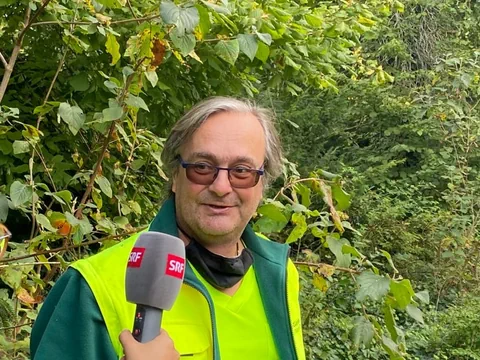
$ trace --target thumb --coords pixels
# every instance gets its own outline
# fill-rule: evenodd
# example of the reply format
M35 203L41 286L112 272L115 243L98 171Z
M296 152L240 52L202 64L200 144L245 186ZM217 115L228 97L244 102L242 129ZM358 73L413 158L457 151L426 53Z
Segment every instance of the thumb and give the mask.
M119 338L125 353L127 353L127 349L129 349L137 344L137 342L133 337L133 336L129 330L124 330L120 333Z

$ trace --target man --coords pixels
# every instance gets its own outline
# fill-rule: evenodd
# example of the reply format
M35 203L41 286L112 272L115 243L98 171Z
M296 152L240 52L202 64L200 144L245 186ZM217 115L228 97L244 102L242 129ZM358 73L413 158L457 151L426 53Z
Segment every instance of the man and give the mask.
M164 313L161 327L167 330L179 355L194 359L222 360L247 359L304 359L298 296L298 275L293 264L288 258L289 246L269 241L255 234L248 224L261 200L264 187L281 172L281 151L278 136L268 111L232 98L216 97L197 104L175 125L165 144L162 159L172 181L172 195L162 206L149 229L180 237L185 243L188 262L180 294L171 310ZM135 306L126 302L124 283L127 260L138 234L88 259L74 263L52 289L36 321L31 338L31 352L34 359L116 359L124 353L118 337L122 329L132 329Z

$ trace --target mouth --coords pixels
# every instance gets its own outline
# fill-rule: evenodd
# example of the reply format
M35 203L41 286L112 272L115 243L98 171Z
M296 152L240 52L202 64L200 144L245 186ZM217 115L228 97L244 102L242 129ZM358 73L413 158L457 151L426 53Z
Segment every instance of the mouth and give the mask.
M233 206L224 205L214 204L205 204L205 205L210 207L214 209L225 209L233 207Z

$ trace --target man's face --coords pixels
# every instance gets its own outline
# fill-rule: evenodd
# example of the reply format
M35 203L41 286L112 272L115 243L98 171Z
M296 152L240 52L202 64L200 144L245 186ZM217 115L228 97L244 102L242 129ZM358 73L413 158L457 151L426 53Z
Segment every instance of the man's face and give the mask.
M196 184L187 179L185 169L180 167L178 173L173 179L172 189L175 194L177 220L182 228L198 239L208 243L219 241L226 242L238 239L255 211L262 197L263 178L253 187L244 189L234 188L230 184L227 171L220 170L216 179L211 185L202 185ZM256 169L261 168L265 158L265 138L263 129L256 117L250 113L222 112L213 115L206 120L194 134L189 142L180 149L182 159L188 163L195 163L199 162L211 165L230 168L240 166Z

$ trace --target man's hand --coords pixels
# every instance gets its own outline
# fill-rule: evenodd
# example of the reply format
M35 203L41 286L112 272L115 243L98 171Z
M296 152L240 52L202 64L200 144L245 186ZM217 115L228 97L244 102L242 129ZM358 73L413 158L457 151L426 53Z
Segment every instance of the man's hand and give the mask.
M140 343L136 341L128 330L125 330L120 334L119 339L124 350L125 356L121 359L126 360L176 360L180 359L180 355L175 348L172 340L169 336L166 331L162 329L160 335L148 343Z

